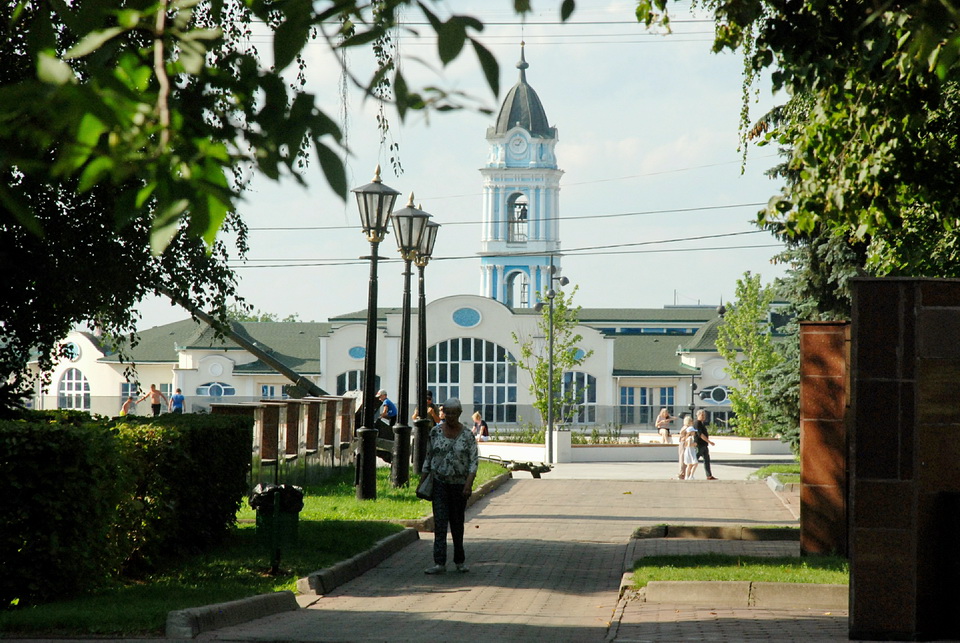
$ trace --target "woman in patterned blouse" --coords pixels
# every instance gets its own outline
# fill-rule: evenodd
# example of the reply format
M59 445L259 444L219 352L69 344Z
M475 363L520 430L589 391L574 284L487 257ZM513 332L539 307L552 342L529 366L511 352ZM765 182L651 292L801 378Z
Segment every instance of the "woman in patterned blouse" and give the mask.
M461 423L462 406L458 398L449 398L441 406L440 413L441 421L430 432L422 473L434 472L434 479L432 503L434 518L434 565L424 571L428 574L437 574L446 572L447 550L446 540L448 525L453 540L454 548L454 561L457 572L467 572L463 543L466 502L472 493L472 488L478 466L478 449L474 436Z

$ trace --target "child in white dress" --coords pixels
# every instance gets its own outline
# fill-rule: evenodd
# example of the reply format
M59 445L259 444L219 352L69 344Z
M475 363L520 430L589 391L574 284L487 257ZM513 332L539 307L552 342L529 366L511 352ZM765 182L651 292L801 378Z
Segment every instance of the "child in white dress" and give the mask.
M680 435L680 439L684 447L684 463L686 466L684 478L686 480L692 479L698 464L696 441L696 430L694 426L694 418L689 415L684 418L684 423Z

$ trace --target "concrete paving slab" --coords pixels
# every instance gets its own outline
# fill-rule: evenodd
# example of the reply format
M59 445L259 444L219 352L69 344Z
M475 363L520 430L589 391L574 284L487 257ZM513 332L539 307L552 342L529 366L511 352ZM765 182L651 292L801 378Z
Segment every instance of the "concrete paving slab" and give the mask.
M775 494L762 482L739 482L603 480L550 478L551 473L539 480L521 477L509 481L468 510L466 545L470 573L426 576L422 570L431 564L432 539L426 535L369 571L329 593L306 609L200 635L203 640L265 641L385 640L456 639L587 641L605 641L618 606L621 575L638 550L630 536L639 525L677 523L738 527L742 525L792 525L797 523ZM798 551L798 543L736 541L742 550L752 547Z

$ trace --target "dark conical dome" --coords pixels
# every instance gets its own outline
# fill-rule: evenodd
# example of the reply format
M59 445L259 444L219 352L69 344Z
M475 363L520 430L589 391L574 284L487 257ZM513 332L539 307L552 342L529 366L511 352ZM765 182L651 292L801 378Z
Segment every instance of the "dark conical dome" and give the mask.
M503 135L512 128L519 126L528 131L531 135L539 137L554 137L554 130L549 125L546 115L539 97L526 80L525 71L529 66L525 59L522 43L521 48L521 58L516 67L520 70L519 82L509 90L501 107L494 131L495 135Z

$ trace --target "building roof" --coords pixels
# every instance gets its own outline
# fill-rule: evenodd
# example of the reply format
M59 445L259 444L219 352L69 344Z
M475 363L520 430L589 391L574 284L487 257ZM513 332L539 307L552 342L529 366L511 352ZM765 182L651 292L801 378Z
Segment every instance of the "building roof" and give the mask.
M666 335L627 335L615 337L613 376L689 376L689 370L683 368L677 354L678 346L677 337Z
M520 126L534 136L542 138L555 138L556 134L555 129L550 127L542 104L537 94L527 82L525 72L529 65L525 59L522 45L521 50L521 59L516 65L520 71L519 80L508 92L501 107L494 129L494 135L503 136L511 129Z
M716 343L718 336L718 327L721 321L720 317L716 317L700 328L697 332L684 346L685 351L701 352L705 351L710 352L716 352Z
M263 350L288 367L302 375L320 374L320 357L319 338L327 335L330 330L330 323L306 322L233 322L232 327L235 332ZM177 351L181 349L239 351L246 350L227 337L217 338L215 332L206 324L188 319L148 329L139 332L139 343L131 349L127 349L127 360L136 363L178 362ZM275 373L274 369L259 360L250 363L236 366L235 371L249 373ZM107 362L119 362L119 355L109 355L100 360Z
M609 323L664 323L662 322L704 324L719 317L714 309L709 307L679 307L675 308L582 308L579 317L581 324L594 325Z

